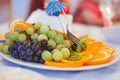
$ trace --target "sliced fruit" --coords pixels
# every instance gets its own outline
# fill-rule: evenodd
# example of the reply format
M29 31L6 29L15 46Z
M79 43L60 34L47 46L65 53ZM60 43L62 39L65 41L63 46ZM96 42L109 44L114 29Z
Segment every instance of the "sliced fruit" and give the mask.
M28 26L26 27L30 27L34 28L34 25L33 25L29 23L24 23Z
M18 19L14 19L14 20L10 22L9 27L10 32L14 27L13 25L18 22L25 22L25 20L21 18L16 18Z
M74 65L75 64L79 64L83 65L86 61L90 60L93 56L92 54L88 54L88 55L83 56L80 60L76 61L64 60L63 58L62 63Z
M73 55L72 55L67 59L73 61L77 61L81 59L82 57L83 56L79 53L73 53Z
M17 23L13 24L11 29L9 30L12 31L19 31L17 32L21 31L25 31L27 27L27 25L23 22L15 22Z
M94 56L91 54L84 56L81 60L77 61L71 61L62 59L62 62L55 62L45 61L45 65L49 66L60 67L79 67L83 66L84 62L85 62L92 58Z
M88 39L89 39L89 43L92 43L96 41L94 38L89 36Z
M80 67L84 65L81 64L73 64L75 65L71 64L66 64L59 62L55 62L45 61L45 65L49 66L60 67L67 67L65 68L70 67Z
M103 42L94 42L90 43L88 48L86 49L91 49L95 47L99 47L99 48L103 46Z
M1 32L0 34L0 38L4 38L4 36Z
M85 64L91 65L102 64L109 62L112 58L112 52L114 52L110 50L112 49L106 48L105 49L103 48L99 50L98 53L95 54L92 59L88 60ZM105 46L104 45L104 47L105 47Z

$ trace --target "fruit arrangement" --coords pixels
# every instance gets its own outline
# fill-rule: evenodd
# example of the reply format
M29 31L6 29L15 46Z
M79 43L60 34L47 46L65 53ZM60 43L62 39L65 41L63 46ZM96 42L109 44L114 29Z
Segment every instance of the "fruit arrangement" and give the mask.
M17 59L19 59L25 61L38 63L43 64L48 66L63 67L78 67L86 65L90 65L103 64L108 62L112 60L113 54L115 50L113 47L103 43L104 42L98 42L92 38L88 36L79 36L80 40L78 44L76 44L70 40L68 38L66 34L57 30L53 30L50 28L51 27L40 22L38 22L34 24L26 23L25 20L21 19L17 19L13 21L12 21L9 26L9 30L11 30L4 35L6 40L6 42L4 43L0 43L0 51L1 51Z

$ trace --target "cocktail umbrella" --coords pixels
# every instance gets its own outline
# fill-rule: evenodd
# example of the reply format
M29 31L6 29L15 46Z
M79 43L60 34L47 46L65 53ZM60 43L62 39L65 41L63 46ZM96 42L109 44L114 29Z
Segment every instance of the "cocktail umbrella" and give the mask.
M45 10L47 13L47 14L56 16L58 18L61 25L63 31L65 32L63 27L62 22L59 17L59 13L61 12L65 5L63 2L60 2L56 0L50 0L50 2Z
M60 20L59 16L60 12L63 12L65 20L67 21L66 30L67 28L67 35L68 37L72 42L77 44L80 40L78 39L80 38L78 38L71 33L68 29L68 21L65 15L65 13L63 9L65 6L65 4L64 3L57 0L50 0L50 2L45 10L47 13L47 14L56 16L57 18L58 16L59 21L64 32L65 32L63 27L64 27L61 20Z
M50 2L45 10L49 15L59 16L60 11L61 12L65 5L63 2L60 2L56 0L50 0Z

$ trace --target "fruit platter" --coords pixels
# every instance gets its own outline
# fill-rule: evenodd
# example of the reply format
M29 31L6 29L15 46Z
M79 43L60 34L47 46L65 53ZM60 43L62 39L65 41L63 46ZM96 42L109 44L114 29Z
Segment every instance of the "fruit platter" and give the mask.
M51 29L51 26L44 24L40 22L37 22L33 24L29 23L28 23L23 19L19 18L14 20L9 24L9 32L6 32L4 36L0 37L5 41L0 43L0 55L9 61L13 62L14 63L20 64L25 66L38 68L43 69L62 70L78 70L93 69L102 67L110 65L117 61L118 61L119 58L116 59L115 56L119 57L118 52L118 50L111 46L103 42L97 41L93 38L87 35L83 36L77 35L77 36L80 40L77 44L73 42L68 38L67 34L59 30L55 30Z

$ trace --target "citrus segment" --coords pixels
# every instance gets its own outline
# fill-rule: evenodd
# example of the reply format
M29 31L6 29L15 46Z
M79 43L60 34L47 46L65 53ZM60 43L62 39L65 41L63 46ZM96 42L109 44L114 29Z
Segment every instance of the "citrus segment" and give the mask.
M112 52L111 49L107 47L108 48L103 48L105 47L101 48L98 52L98 53L95 54L92 59L88 60L85 64L92 65L99 64L103 64L109 62L112 58L112 54L113 50Z
M27 27L28 26L24 23L22 22L18 22L14 24L12 29L10 30L13 31L17 31L19 28L21 31L25 31Z
M14 19L14 20L10 22L9 27L10 31L15 27L13 25L18 22L25 22L25 20L21 18L16 18L18 19Z

